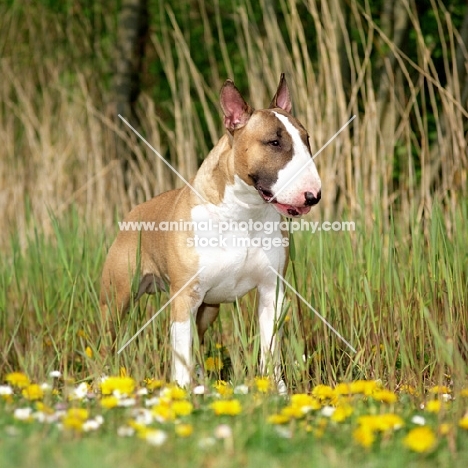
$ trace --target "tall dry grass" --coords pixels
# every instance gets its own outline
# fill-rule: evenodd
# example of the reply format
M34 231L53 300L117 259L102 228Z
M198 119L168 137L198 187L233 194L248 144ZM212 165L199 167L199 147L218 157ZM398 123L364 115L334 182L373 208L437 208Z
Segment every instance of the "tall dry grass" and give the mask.
M325 219L335 215L359 213L370 219L377 202L386 219L396 206L405 214L415 207L420 218L429 214L433 199L441 200L450 211L466 193L467 162L466 103L462 101L459 77L468 56L466 50L459 47L460 35L441 3L433 4L443 42L445 85L441 81L431 55L431 47L425 43L413 1L401 1L417 37L417 63L410 60L377 25L370 12L360 8L356 1L351 2L351 19L359 29L360 39L356 41L344 24L344 19L334 4L310 0L305 3L305 13L313 18L314 31L304 30L297 2L283 1L281 6L287 28L287 37L280 31L276 14L268 2L263 2L263 32L254 27L249 19L250 2L241 3L235 13L236 37L225 37L218 4L216 11L217 37L207 37L212 44L219 44L225 67L235 79L226 43L235 40L248 74L249 89L243 90L256 108L266 105L273 94L280 72L286 72L292 93L295 113L310 131L312 149L317 151L352 114L358 117L316 160L325 188L320 210ZM148 147L133 139L134 157L129 160L129 174L123 174L122 162L115 159L110 141L113 137L130 139L106 112L108 96L105 85L110 72L111 44L106 48L93 40L93 24L76 14L64 23L55 21L54 15L41 6L17 2L22 8L3 7L0 22L0 46L3 51L0 67L0 141L0 210L4 216L0 245L6 245L9 230L28 232L28 219L50 230L49 211L59 216L75 204L85 221L113 229L116 216L120 217L133 205L181 183ZM200 160L223 132L216 95L225 78L213 60L210 70L199 70L192 60L190 48L167 3L167 15L158 35L153 33L150 40L162 64L172 97L169 111L176 125L172 128L161 118L148 90L141 95L138 104L141 132L186 178L193 175ZM384 44L393 54L394 67L384 60L390 82L388 95L383 102L377 91L380 85L373 69L375 46ZM346 97L341 65L343 46L349 62L350 96ZM316 35L318 58L314 61L305 40L311 33ZM428 136L428 121L435 122L436 139ZM203 117L195 112L195 105L202 105ZM458 49L464 60L453 61ZM206 18L206 5L200 0L199 5ZM209 141L204 140L203 126L208 129ZM108 30L116 25L109 19ZM398 165L398 181L394 177Z

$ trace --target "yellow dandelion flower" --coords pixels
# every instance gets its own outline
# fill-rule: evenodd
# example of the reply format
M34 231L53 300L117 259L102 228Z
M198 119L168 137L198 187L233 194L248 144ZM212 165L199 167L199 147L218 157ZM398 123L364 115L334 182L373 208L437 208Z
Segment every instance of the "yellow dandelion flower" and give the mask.
M439 413L442 405L440 400L431 400L427 402L425 406L426 411L433 413Z
M182 388L176 385L167 386L168 394L171 400L182 400L187 398L187 391Z
M152 408L152 412L156 419L161 422L173 421L176 417L176 414L171 404L163 402L160 403Z
M400 389L400 393L405 393L413 396L417 396L418 394L418 392L413 386L409 385L401 385Z
M85 420L89 418L89 412L87 409L79 408L71 408L65 413L69 416L75 417L80 419Z
M109 377L102 381L100 385L101 389L101 393L104 395L109 395L115 392L122 394L129 395L133 393L136 384L133 378L129 377Z
M257 390L261 393L266 393L269 391L271 384L270 380L267 378L257 377L255 380L255 385Z
M37 384L30 384L30 385L24 388L23 387L22 393L23 397L29 400L33 401L42 399L44 395L44 393L41 387Z
M219 357L208 357L205 361L205 368L207 371L214 372L220 371L224 366L222 359Z
M307 412L310 410L315 410L320 409L322 405L318 399L310 395L306 394L293 394L291 397L291 405L294 406L300 407L303 411Z
M88 410L84 409L73 408L68 410L64 417L63 416L62 423L64 428L77 431L81 431L84 423L85 423L89 416Z
M214 386L215 389L219 395L227 397L232 395L234 390L233 389L233 388L224 381L220 380L218 380Z
M117 406L119 402L119 400L116 396L112 395L108 396L104 396L101 401L100 403L103 408L107 409L111 409Z
M396 430L400 428L404 425L403 419L399 416L393 413L384 413L386 414L372 415L363 415L358 418L358 424L363 427L373 431L385 432L391 430Z
M290 420L290 416L287 415L287 414L280 413L282 414L275 414L271 415L267 418L267 422L270 424L279 425L288 423Z
M383 431L392 430L396 430L403 427L404 423L403 419L399 415L392 413L387 413L376 416L379 430Z
M337 395L346 395L351 394L351 387L350 383L340 383L336 385L334 389L334 394Z
M374 353L378 352L376 351L379 350L382 352L385 351L385 346L382 344L378 345L380 346L374 345L371 349L371 351Z
M54 414L54 412L55 412L53 408L49 407L42 402L41 401L37 401L35 404L35 406L36 410L47 414Z
M175 432L177 436L185 438L190 436L193 432L193 426L190 424L179 424L175 426Z
M331 398L335 395L333 390L330 386L321 384L316 386L315 386L311 392L313 396L320 400L326 400Z
M15 372L7 374L5 380L13 386L17 387L18 388L24 388L31 384L30 383L29 379L24 373L18 372Z
M92 350L88 345L85 349L85 353L87 357L91 359L92 357L93 359L93 352Z
M429 451L435 447L437 441L434 433L430 427L423 426L412 429L403 440L403 444L411 450L420 453Z
M299 419L304 417L306 413L304 412L300 406L289 405L291 406L289 406L284 407L281 411L281 415L283 415L289 418Z
M235 399L229 400L221 400L213 402L210 406L213 410L216 415L227 415L234 416L240 414L242 410L242 407L239 401Z
M155 379L145 379L146 388L149 390L153 391L160 388L164 386L165 382L163 380Z
M353 412L353 410L352 406L348 405L341 405L336 408L336 409L331 416L330 419L336 422L342 422L348 418Z
M438 429L438 433L443 436L444 436L449 434L452 428L452 425L449 423L441 423Z
M379 390L372 392L371 397L375 400L380 401L386 403L395 403L398 399L396 394L388 390L382 389L383 390Z
M187 416L191 414L193 410L193 404L186 400L181 400L179 401L174 401L172 404L172 408L176 416Z
M215 347L217 348L215 349L221 350L219 349L223 349L223 345L220 343L216 343Z
M129 420L127 424L128 424L129 427L133 429L138 433L145 430L146 429L146 425L141 423L134 420Z
M468 415L465 415L464 417L460 419L458 423L459 427L463 429L468 430Z
M429 392L433 394L447 394L451 392L449 388L449 387L441 385L442 386L437 385L429 389Z
M360 426L354 430L352 435L354 440L360 445L366 448L371 447L375 440L375 434L369 427Z
M380 384L378 381L357 380L352 382L346 383L341 383L336 386L333 392L338 395L355 395L357 394L370 395L379 388Z
M351 390L351 394L357 394L370 395L380 389L381 385L380 381L370 380L358 380L350 383Z

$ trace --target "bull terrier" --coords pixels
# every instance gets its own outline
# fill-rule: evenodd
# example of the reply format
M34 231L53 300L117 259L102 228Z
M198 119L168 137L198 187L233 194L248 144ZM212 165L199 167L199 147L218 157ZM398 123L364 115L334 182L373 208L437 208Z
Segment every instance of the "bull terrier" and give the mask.
M189 386L192 378L192 328L196 328L201 343L206 331L217 317L221 303L232 302L254 288L258 290L258 310L261 350L260 367L265 373L267 363L271 363L279 391L285 392L285 387L281 378L275 325L283 304L283 287L277 276L285 274L288 261L288 234L283 217L298 217L307 213L321 199L321 181L312 159L308 133L298 120L291 115L291 98L283 73L276 92L268 109L255 110L245 101L231 79L225 82L219 94L226 132L205 159L194 178L183 188L167 191L136 207L126 217L125 222L151 223L154 229L121 230L110 248L103 270L100 300L102 315L108 324L116 313L122 315L129 307L132 299L137 300L145 293L151 294L168 288L171 300L171 317L170 340L172 348L172 379L181 386ZM172 230L156 228L171 221L189 228ZM223 238L219 237L220 226L228 227ZM268 234L258 226L269 226ZM264 242L269 235L269 243Z

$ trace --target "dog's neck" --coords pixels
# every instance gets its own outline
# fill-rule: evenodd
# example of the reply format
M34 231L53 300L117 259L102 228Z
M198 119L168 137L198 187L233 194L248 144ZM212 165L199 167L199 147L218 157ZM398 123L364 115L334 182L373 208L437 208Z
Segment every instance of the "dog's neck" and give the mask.
M266 208L265 204L254 187L243 181L235 172L234 152L231 145L232 140L229 135L224 135L203 162L193 182L194 187L207 202L216 205L227 203L235 205L245 210L257 210Z

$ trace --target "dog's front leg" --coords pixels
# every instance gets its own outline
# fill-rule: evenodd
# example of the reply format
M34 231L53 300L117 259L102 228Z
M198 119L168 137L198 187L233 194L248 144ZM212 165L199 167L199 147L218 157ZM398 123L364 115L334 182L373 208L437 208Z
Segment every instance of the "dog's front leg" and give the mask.
M280 394L286 394L287 390L284 382L281 378L280 353L280 349L278 342L282 332L278 328L278 323L281 313L284 295L282 284L276 285L276 281L272 283L258 287L259 297L259 303L258 310L260 330L261 346L261 368L263 373L268 372L268 366L271 365L273 369L274 378Z
M173 300L171 310L171 328L172 366L172 380L182 387L187 387L190 385L192 369L192 313L195 312L198 305L194 306L191 302L191 297L180 295Z

